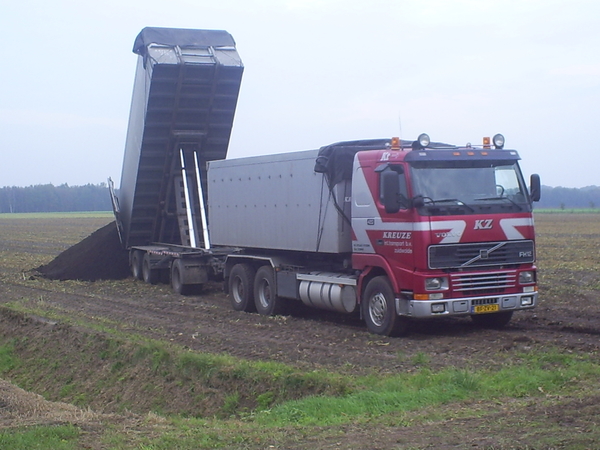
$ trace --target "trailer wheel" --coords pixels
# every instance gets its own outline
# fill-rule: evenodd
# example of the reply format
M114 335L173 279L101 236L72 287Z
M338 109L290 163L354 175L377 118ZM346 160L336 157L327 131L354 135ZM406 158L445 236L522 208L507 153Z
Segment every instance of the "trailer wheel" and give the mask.
M143 263L144 253L140 250L134 250L131 255L131 268L133 277L139 280L143 279L142 265Z
M184 295L189 294L190 290L190 285L183 284L183 262L179 259L175 259L172 264L171 271L171 284L173 291L179 294Z
M254 298L256 309L259 314L270 316L284 314L285 310L285 299L277 297L275 280L273 268L267 264L258 268L254 281Z
M505 312L493 313L477 315L472 315L471 318L473 322L477 325L485 328L500 329L507 325L510 321L513 315L513 311L507 311Z
M232 269L229 276L229 293L233 309L237 311L254 312L256 311L256 306L254 302L254 282L255 272L251 265L243 263L241 264L236 264Z
M153 284L157 284L159 279L159 270L151 268L150 255L149 253L146 253L143 258L142 265L142 272L143 280L147 283Z
M366 287L362 303L362 314L366 323L368 330L375 334L389 336L406 334L408 330L409 322L406 317L398 316L396 312L394 295L393 290L386 276L378 276L369 281Z

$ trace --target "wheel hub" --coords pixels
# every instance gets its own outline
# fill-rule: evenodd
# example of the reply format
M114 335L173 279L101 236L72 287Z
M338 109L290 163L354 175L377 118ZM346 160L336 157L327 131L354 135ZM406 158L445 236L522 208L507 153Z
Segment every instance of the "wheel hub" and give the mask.
M381 293L376 293L371 299L369 305L369 311L370 317L373 323L378 326L382 326L384 322L385 318L385 314L387 309L387 304L385 296Z
M259 300L261 304L265 309L269 306L271 299L270 284L263 280L260 287L259 294Z

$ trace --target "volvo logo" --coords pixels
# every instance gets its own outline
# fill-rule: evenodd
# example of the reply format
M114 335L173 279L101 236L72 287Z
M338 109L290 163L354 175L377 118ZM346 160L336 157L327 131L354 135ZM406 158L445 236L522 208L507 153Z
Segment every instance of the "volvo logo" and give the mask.
M479 254L468 261L467 261L460 266L467 266L477 261L481 260L485 260L490 258L490 254L507 244L507 242L501 242L488 249L479 249Z

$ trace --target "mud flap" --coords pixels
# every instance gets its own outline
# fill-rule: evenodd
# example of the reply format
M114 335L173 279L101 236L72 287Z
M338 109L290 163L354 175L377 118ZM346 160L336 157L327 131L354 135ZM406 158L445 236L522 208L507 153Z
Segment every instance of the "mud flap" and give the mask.
M206 268L204 265L191 261L187 261L180 258L179 263L181 283L185 285L200 284L206 283L208 280L208 273Z

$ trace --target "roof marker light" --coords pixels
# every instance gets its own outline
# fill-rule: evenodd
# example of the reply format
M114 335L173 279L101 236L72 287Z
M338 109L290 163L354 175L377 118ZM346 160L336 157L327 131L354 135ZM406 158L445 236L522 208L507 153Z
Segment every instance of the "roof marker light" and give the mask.
M505 139L503 135L501 134L495 134L493 138L493 143L496 149L503 149L503 148L505 144Z

